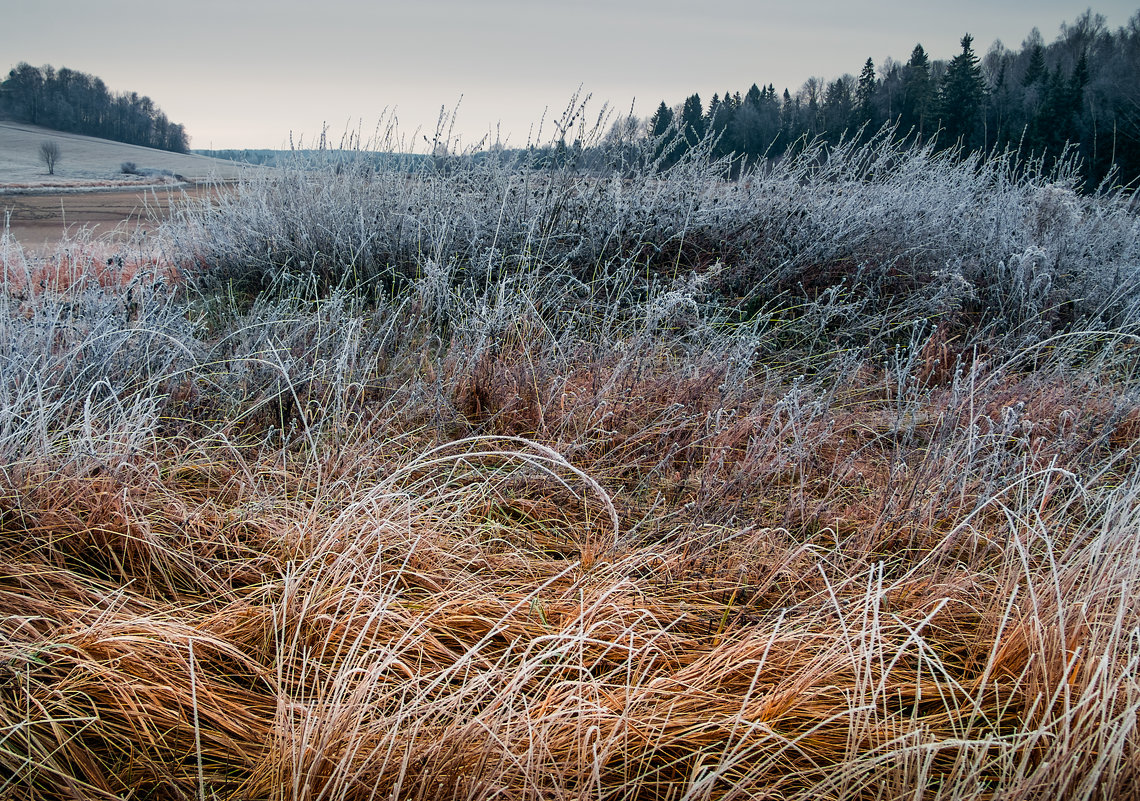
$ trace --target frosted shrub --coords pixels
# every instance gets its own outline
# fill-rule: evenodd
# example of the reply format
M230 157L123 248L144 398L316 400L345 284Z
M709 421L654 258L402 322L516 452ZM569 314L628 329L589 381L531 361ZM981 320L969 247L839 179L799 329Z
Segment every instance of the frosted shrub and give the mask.
M9 276L0 297L0 460L13 462L28 454L50 452L68 439L70 427L84 420L84 436L90 439L92 417L127 420L117 429L143 438L155 424L156 409L147 402L137 405L132 397L150 397L168 387L168 382L195 363L198 353L194 326L186 317L185 308L165 283L141 272L123 283L108 283L95 274L88 263L72 283L59 289L42 284L27 285L26 275Z
M311 274L325 290L345 282L396 291L447 266L450 282L482 282L539 260L547 269L581 281L611 280L628 267L641 274L642 294L652 283L720 265L708 303L748 316L772 307L803 308L838 286L847 302L871 302L845 324L850 335L864 341L885 324L875 314L909 318L951 316L948 324L983 330L1015 331L1018 342L1097 319L1106 326L1130 326L1136 319L1125 301L1137 285L1138 222L1121 195L1079 196L1065 168L1047 175L1020 167L1010 154L984 158L903 146L885 135L865 144L814 145L726 182L725 164L703 157L699 148L663 175L654 170L650 141L617 171L608 167L535 167L525 156L453 157L441 171L428 162L411 160L349 170L299 164L247 178L234 193L222 194L216 206L185 207L170 232L183 259L203 287L225 285L254 292L269 286L284 271Z

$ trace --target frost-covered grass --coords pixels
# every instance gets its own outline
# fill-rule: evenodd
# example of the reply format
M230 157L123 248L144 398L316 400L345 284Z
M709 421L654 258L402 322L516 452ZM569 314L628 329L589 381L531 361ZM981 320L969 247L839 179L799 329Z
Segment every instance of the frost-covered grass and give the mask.
M1069 165L1047 175L1008 156L960 159L955 153L905 147L886 136L865 145L813 146L737 181L724 181L727 164L700 158L701 148L665 176L646 164L655 147L612 149L615 171L565 166L550 170L519 169L513 159L452 159L434 170L410 161L407 170L355 169L350 158L334 170L313 170L309 164L263 173L209 211L186 209L181 246L208 266L201 278L247 291L263 288L285 273L314 277L324 287L371 282L388 290L418 278L446 274L452 286L535 270L564 272L580 281L614 284L631 275L645 285L705 276L720 305L752 315L759 308L807 303L825 310L831 328L859 330L878 325L887 306L906 318L938 318L975 331L990 326L1004 339L1028 341L1059 329L1133 326L1137 319L1138 223L1130 196L1107 193L1094 200L1076 195Z
M458 159L429 172L287 169L207 205L188 205L158 241L108 254L77 242L41 262L0 238L5 284L0 306L0 796L22 799L118 797L300 799L431 798L1125 798L1140 795L1140 611L1136 215L1125 196L1079 197L1060 176L1014 177L1007 162L964 162L880 143L776 165L736 183L721 179L726 167L692 159L664 176L631 161L620 177L568 167L552 172Z

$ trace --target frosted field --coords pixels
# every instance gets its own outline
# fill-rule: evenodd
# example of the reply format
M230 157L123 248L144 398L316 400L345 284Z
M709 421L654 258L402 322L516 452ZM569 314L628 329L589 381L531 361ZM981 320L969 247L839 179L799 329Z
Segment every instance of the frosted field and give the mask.
M234 178L241 174L243 168L235 163L194 155L186 155L40 128L19 123L0 121L0 195L15 190L71 189L112 184L162 184L155 176L129 176L121 173L121 164L132 161L141 169L180 175L191 181ZM58 141L61 153L53 176L49 176L38 155L40 144L45 141Z
M454 158L379 170L340 157L250 175L218 199L189 199L147 237L113 244L80 238L35 256L8 235L0 240L0 796L22 798L414 799L1116 799L1140 797L1140 553L1140 387L1137 367L1139 226L1131 197L1077 195L1072 172L901 149L880 139L866 146L810 151L734 182L698 148L664 175L651 162L657 143L618 143L593 167Z

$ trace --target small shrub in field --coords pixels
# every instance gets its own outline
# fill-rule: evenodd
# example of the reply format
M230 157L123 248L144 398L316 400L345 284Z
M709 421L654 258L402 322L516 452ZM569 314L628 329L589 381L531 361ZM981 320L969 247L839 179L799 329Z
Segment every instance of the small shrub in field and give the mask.
M46 140L40 144L38 151L38 157L48 171L48 175L54 175L56 166L62 154L62 149L57 141L53 140Z

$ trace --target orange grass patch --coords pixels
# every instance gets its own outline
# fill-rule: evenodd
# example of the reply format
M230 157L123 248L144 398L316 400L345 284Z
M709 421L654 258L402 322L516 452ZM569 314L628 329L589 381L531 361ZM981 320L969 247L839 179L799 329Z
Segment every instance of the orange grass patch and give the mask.
M33 297L45 291L64 292L80 286L109 288L122 287L135 283L145 287L156 282L176 283L181 281L181 272L157 251L149 252L99 240L87 240L82 238L61 244L53 255L14 259L5 266L3 280L8 292L23 297Z
M5 636L0 670L3 794L20 799L121 796L251 798L879 798L952 791L956 797L1065 796L1087 786L1095 797L1127 797L1137 793L1136 658L1125 642L1140 623L1128 594L1140 578L1130 523L1103 525L1081 497L1108 491L1086 467L1078 489L1060 475L1101 453L1103 424L1116 414L1103 386L1025 377L984 382L972 405L949 388L930 391L904 410L861 376L825 394L772 383L730 390L716 374L673 376L667 356L611 382L603 364L560 377L507 358L479 369L457 390L473 427L532 434L573 459L538 461L547 451L496 434L417 454L398 433L403 420L367 417L368 392L356 397L358 429L338 430L339 449L305 457L266 445L227 449L186 443L137 468L73 473L28 465L8 473L0 504L0 622ZM615 538L606 510L609 502L621 521Z

